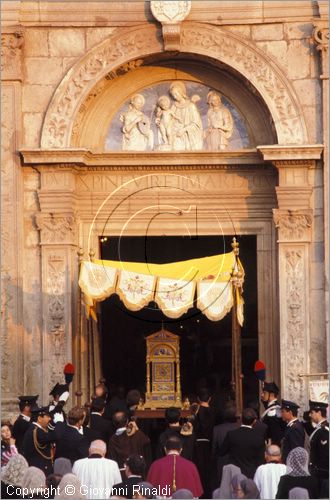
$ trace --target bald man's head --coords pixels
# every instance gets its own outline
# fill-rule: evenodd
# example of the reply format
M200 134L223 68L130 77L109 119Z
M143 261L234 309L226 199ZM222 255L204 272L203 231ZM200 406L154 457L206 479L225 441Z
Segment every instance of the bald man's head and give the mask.
M89 450L89 455L96 454L100 455L104 457L106 453L106 444L104 441L100 440L95 440L91 442Z
M266 449L265 456L266 462L280 462L281 460L281 451L278 445L268 445Z

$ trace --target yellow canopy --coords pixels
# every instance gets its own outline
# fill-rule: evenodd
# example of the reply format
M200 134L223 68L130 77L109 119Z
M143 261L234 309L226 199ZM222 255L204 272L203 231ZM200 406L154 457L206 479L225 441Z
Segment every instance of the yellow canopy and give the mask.
M159 264L101 260L84 261L81 266L79 284L84 294L88 313L93 314L93 308L96 302L101 301L116 292L129 310L139 310L154 300L162 310L165 315L172 318L178 318L194 305L195 292L197 288L197 306L210 320L220 320L233 306L233 293L234 283L243 283L244 271L240 261L233 251L229 253L165 264ZM241 287L236 286L237 294L237 309L239 322L243 325L243 299L241 295Z

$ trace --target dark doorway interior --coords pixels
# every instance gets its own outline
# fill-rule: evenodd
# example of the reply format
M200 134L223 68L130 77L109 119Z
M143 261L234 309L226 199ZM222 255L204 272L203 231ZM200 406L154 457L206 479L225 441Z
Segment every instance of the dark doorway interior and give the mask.
M100 327L102 339L101 350L103 374L107 382L124 385L126 389L137 388L145 392L145 337L159 330L162 326L180 337L181 361L181 379L183 396L195 394L197 384L206 381L212 389L218 389L223 382L231 379L231 313L219 322L211 322L196 308L190 309L187 314L176 320L172 320L163 315L154 302L140 311L134 312L127 310L116 294L101 303ZM231 251L232 237L200 236L194 240L188 237L129 237L120 238L108 237L106 241L100 242L102 258L114 260L165 263L212 255ZM242 332L242 365L244 377L244 399L246 403L255 398L258 391L258 382L253 372L254 364L258 357L257 266L256 236L242 236L238 238L240 246L240 257L246 272L244 291L245 307L245 322Z

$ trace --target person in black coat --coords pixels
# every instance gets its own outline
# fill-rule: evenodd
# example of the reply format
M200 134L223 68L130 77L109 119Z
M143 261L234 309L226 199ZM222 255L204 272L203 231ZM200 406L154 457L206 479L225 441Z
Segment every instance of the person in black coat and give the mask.
M92 441L100 439L106 443L109 441L112 431L112 426L111 422L103 417L105 408L105 403L104 398L99 397L92 399L90 411L89 435L91 440Z
M298 487L307 489L309 493L309 498L318 498L319 491L317 478L309 475L308 468L308 454L306 450L300 446L291 450L287 458L288 474L281 476L278 486L276 497L278 499L289 499L289 493L291 489Z
M240 428L228 432L223 443L220 448L219 452L220 456L229 455L229 463L238 466L241 470L241 472L249 478L253 478L257 467L264 462L265 443L262 434L254 429L253 426L257 418L256 412L251 408L245 408L242 413L242 424Z
M20 414L17 418L13 426L12 435L15 440L15 444L18 451L21 455L23 451L23 442L24 436L26 432L30 426L31 418L31 409L36 406L36 402L38 398L38 394L37 396L18 396L19 404Z
M227 455L221 456L220 454L220 450L226 436L229 431L237 429L239 425L236 414L236 406L232 403L228 403L225 407L223 414L224 423L215 426L213 431L212 448L212 455L216 458L217 462L217 477L216 484L219 485L221 481L223 467L228 464L229 457Z
M261 399L265 407L265 410L261 416L261 421L267 425L267 434L266 439L272 444L276 445L281 446L281 442L284 436L285 424L281 417L281 406L278 401L277 397L279 393L279 389L275 382L264 382Z
M124 496L129 499L132 499L134 494L134 490L133 486L137 485L143 481L144 479L146 469L146 465L145 461L143 457L135 454L129 456L125 463L125 474L127 478L124 481L113 486L112 491L112 495L119 496Z
M73 407L68 414L68 422L61 425L61 431L58 435L55 458L63 457L69 459L72 464L77 460L88 457L89 445L89 441L83 433L83 424L85 416L85 412L84 408L78 407Z
M282 440L282 457L283 463L286 463L286 460L290 451L297 447L304 447L305 439L305 432L303 424L298 420L297 416L299 407L296 403L286 400L282 400L281 409L281 413L283 421L287 424L285 429L284 436Z
M36 420L30 425L24 436L23 445L23 454L29 465L39 468L44 472L46 476L53 473L53 444L56 440L56 436L55 431L48 432L48 425L51 419L48 406L46 407L34 408L32 412Z
M187 422L183 428L180 424L180 410L174 407L170 407L165 410L165 417L168 427L160 434L157 445L156 452L156 459L164 457L166 455L165 450L165 445L169 437L174 435L178 436L181 440L183 447L182 451L181 456L189 460L193 460L193 456L195 439L193 432L193 427L191 423Z
M321 485L322 480L329 479L329 424L326 418L326 413L328 404L321 402L309 401L310 409L310 415L311 419L316 426L313 432L310 436L310 470L312 475L316 476L319 480Z

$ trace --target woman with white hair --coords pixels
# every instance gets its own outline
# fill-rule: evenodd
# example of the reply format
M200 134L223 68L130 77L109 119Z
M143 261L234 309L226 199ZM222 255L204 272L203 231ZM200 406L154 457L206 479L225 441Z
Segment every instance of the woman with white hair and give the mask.
M8 462L7 465L2 468L1 473L1 498L15 498L15 491L17 487L17 497L20 496L20 489L22 486L22 480L29 466L25 458L20 454L16 454L11 457ZM12 495L8 494L11 490ZM8 490L9 485L10 489Z
M309 456L306 450L300 446L291 450L287 458L287 473L280 478L276 498L279 499L289 499L289 491L297 487L307 489L310 498L318 498L318 482L317 478L310 475L308 468Z
M48 492L46 488L46 476L42 470L34 466L30 466L26 471L22 479L22 487L25 497L36 499L44 498L44 497L48 496Z

